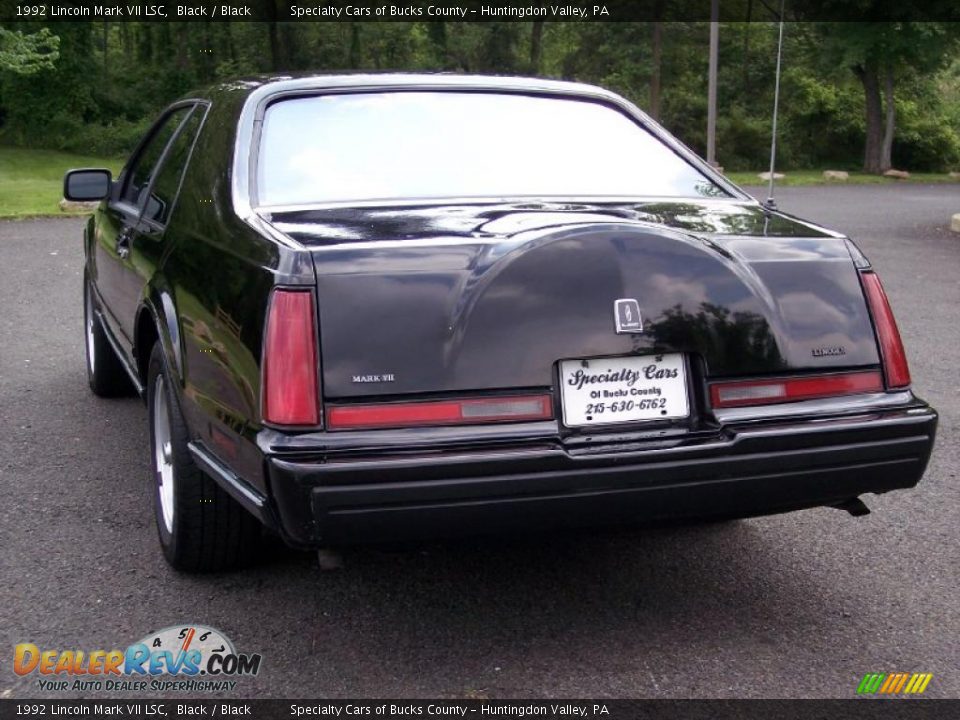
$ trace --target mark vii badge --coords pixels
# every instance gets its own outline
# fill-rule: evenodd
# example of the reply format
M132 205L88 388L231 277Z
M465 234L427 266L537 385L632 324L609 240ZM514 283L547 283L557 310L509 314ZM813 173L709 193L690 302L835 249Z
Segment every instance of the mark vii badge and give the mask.
M636 299L623 298L615 301L615 306L614 310L616 330L617 334L634 333L643 333L642 321L640 313L639 304Z

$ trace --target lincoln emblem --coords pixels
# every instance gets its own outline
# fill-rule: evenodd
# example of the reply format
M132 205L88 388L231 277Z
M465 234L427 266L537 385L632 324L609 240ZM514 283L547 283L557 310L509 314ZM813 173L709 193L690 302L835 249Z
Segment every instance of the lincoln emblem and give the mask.
M614 310L616 332L619 334L630 333L643 333L642 321L638 301L634 299L625 298L616 300Z

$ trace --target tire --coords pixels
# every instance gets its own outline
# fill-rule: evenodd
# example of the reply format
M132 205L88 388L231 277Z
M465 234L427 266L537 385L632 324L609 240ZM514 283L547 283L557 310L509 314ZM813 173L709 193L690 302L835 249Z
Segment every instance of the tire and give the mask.
M211 572L232 569L242 565L256 554L261 534L260 522L244 509L194 463L187 446L189 437L160 343L155 343L151 351L146 394L149 422L154 510L160 544L166 559L173 568L187 572Z
M100 397L123 397L135 394L135 389L107 337L104 328L94 315L94 304L92 287L85 272L84 277L84 321L87 377L91 392Z

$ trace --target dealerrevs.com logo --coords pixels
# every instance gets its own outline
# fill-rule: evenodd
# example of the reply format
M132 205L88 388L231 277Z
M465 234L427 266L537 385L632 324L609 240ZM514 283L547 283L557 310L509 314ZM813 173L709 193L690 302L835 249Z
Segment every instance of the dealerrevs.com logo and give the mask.
M14 672L21 676L37 674L38 689L48 691L183 691L188 692L233 690L239 677L258 675L263 657L256 653L238 653L233 644L223 633L213 628L197 624L168 627L148 635L123 650L42 649L33 643L19 643L14 650Z

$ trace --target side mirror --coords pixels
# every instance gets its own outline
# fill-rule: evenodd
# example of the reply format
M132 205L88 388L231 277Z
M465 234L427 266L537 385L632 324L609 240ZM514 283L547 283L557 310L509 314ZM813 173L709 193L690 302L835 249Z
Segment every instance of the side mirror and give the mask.
M84 202L97 201L106 198L109 194L112 181L112 175L110 171L105 169L76 169L67 171L64 178L63 191L64 198L71 201Z

